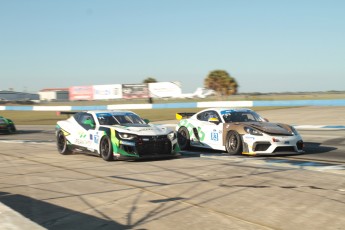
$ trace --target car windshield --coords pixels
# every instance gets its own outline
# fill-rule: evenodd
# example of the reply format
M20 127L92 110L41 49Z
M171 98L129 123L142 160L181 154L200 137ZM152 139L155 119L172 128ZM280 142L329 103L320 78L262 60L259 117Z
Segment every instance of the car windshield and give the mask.
M97 116L98 120L101 125L115 125L134 124L146 124L144 120L143 120L137 115L133 113L113 113L115 114L107 113L103 113L101 114L97 114Z
M223 118L226 123L235 122L260 122L265 120L259 115L253 111L249 111L249 110L247 111L222 111Z
M6 121L4 119L0 118L0 124L6 124Z

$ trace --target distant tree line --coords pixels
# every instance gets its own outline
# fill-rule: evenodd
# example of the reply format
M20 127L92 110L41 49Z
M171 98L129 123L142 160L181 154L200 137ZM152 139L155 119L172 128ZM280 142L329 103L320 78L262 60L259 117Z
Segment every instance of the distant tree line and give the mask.
M214 90L218 95L219 96L227 96L235 94L238 92L238 88L239 86L235 79L228 72L224 70L214 70L213 72L212 70L204 80L204 86L207 88ZM145 79L144 78L143 83L154 83L158 81L156 79L152 77L149 77Z

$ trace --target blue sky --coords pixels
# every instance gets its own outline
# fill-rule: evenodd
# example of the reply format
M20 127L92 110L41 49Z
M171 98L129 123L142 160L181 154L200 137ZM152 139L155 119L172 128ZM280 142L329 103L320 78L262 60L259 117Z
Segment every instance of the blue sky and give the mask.
M183 92L188 93L203 85L203 81L211 70L225 70L238 81L240 93L253 92L283 92L345 90L345 1L323 0L324 1L291 0L135 0L0 0L0 90L14 89L20 91L35 92L43 88L106 84L141 83L146 77L153 77L160 81L181 81Z

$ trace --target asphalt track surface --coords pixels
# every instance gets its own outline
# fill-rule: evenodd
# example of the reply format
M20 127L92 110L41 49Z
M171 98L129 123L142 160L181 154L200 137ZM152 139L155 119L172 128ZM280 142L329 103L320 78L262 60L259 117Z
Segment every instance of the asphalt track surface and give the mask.
M0 198L1 206L0 229L7 229L181 229L345 229L345 130L340 129L334 130L299 130L306 143L306 154L290 156L262 157L229 156L215 152L195 150L188 152L183 152L181 157L167 160L141 161L130 162L126 161L105 162L101 158L83 154L76 154L65 156L59 155L56 150L54 132L54 126L18 126L19 132L13 135L0 135ZM278 121L298 125L345 125L344 117L345 107L308 107L259 112L265 117L274 122Z

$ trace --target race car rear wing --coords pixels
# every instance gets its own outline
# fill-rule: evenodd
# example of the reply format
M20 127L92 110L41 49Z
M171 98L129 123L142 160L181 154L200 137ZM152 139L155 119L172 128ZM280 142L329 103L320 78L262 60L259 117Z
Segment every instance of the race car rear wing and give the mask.
M181 120L183 118L188 118L194 115L196 113L181 112L183 113L176 113L176 118L177 120Z
M63 112L58 111L58 112L55 113L59 116L60 115L68 115L69 117L77 113L78 112L68 111L61 111Z

